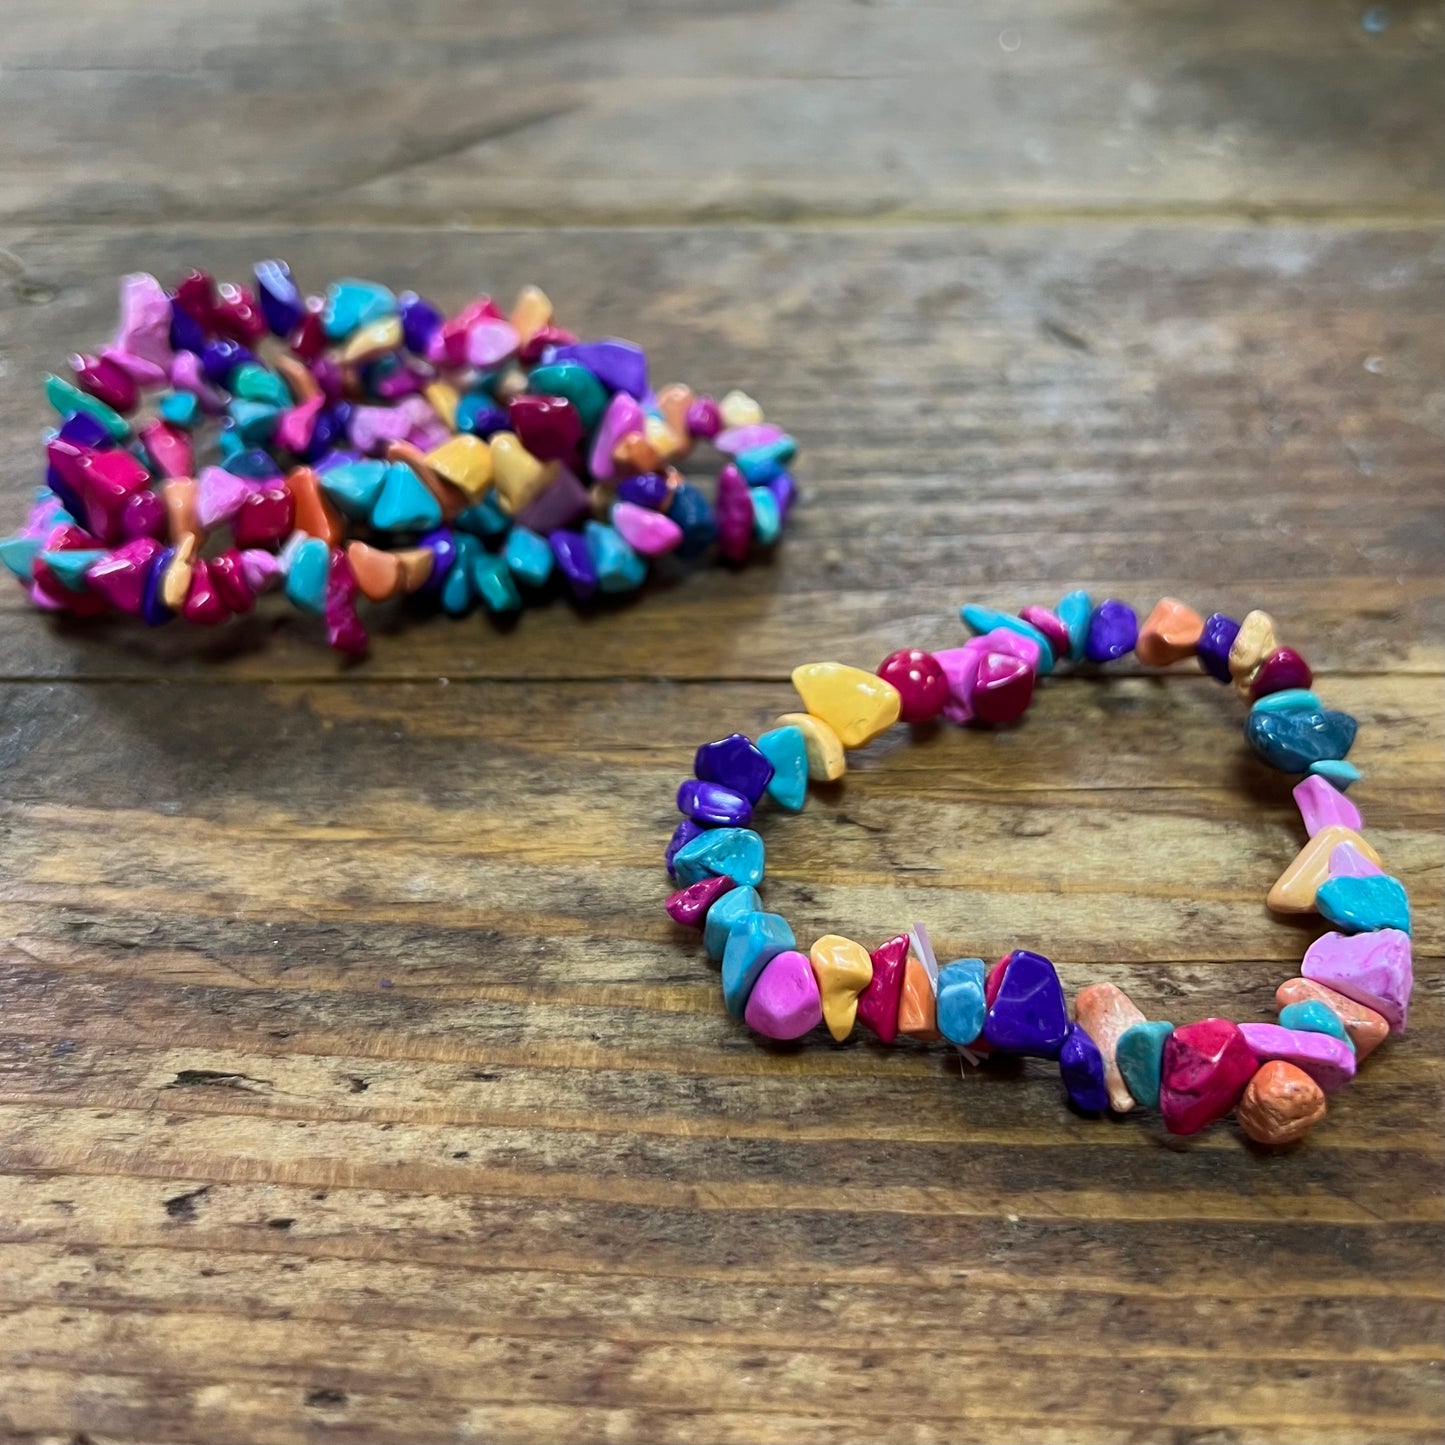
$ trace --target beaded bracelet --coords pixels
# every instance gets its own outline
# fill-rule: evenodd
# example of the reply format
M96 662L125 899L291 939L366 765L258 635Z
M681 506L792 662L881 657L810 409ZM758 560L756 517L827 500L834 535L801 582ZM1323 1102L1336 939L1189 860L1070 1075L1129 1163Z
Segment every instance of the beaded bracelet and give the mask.
M961 610L973 637L961 647L933 653L913 649L892 653L874 674L835 662L806 663L791 674L804 710L784 715L754 742L739 732L701 746L676 799L683 816L665 852L667 867L678 887L665 904L675 922L701 930L708 955L719 963L726 1008L768 1039L796 1040L822 1023L839 1043L860 1023L882 1040L947 1041L974 1065L992 1053L1056 1059L1068 1098L1078 1110L1128 1112L1137 1104L1158 1108L1169 1133L1190 1135L1233 1110L1244 1133L1261 1144L1280 1145L1302 1138L1326 1113L1326 1095L1342 1087L1389 1032L1404 1032L1412 979L1409 909L1405 891L1360 832L1361 815L1343 793L1360 774L1345 758L1357 732L1354 718L1322 707L1306 660L1276 642L1272 619L1258 610L1238 622L1218 613L1205 620L1176 599L1161 600L1141 628L1128 605L1074 591L1053 610L1031 606L1016 617L973 605ZM1117 986L1098 982L1078 992L1071 1015L1053 962L1029 949L1014 949L991 968L974 956L938 966L926 929L917 924L871 950L846 937L827 933L802 953L786 920L761 905L764 841L749 825L764 795L789 812L803 808L809 782L836 782L845 772L845 750L862 747L896 722L1014 723L1030 705L1037 679L1062 662L1100 664L1132 652L1149 667L1191 658L1251 705L1244 733L1254 753L1281 772L1306 774L1294 791L1309 839L1267 895L1270 908L1286 913L1317 912L1336 927L1309 945L1298 976L1279 986L1277 1024L1208 1019L1180 1026L1147 1018Z
M524 287L509 315L482 295L448 318L420 296L354 278L336 281L323 297L303 296L284 261L257 263L254 291L192 271L169 293L146 273L122 278L118 335L98 354L72 357L73 382L50 375L45 392L62 425L46 437L47 480L22 531L0 542L0 557L43 609L83 616L114 610L159 626L177 614L207 626L250 611L258 593L279 587L298 609L324 618L329 643L350 654L367 648L355 596L375 602L422 592L456 616L477 605L508 614L562 579L576 600L638 588L653 557L713 554L732 563L777 540L796 493L788 467L796 444L740 390L715 401L678 384L651 391L645 352L618 338L583 343L554 323L552 304L539 288ZM676 469L698 438L725 456L712 503ZM215 464L196 468L198 427L213 417ZM149 418L134 418L147 392L157 392ZM225 527L231 546L207 545Z

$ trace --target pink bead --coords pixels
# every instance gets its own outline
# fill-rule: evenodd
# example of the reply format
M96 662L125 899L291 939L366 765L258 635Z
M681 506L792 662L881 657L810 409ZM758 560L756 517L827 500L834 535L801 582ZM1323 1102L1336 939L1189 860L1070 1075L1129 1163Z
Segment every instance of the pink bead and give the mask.
M641 555L650 557L664 554L676 548L682 540L682 528L667 515L627 502L617 502L612 509L611 522L618 533Z
M159 473L164 477L184 478L193 474L194 454L189 436L183 429L173 426L158 417L140 427L139 437L144 448Z
M987 644L979 637L974 637L961 647L937 650L933 655L943 670L948 686L949 695L942 714L948 721L961 725L973 722L974 714L972 700L973 683L979 661L987 653Z
M286 410L278 422L275 437L277 445L294 453L304 453L310 444L317 417L325 405L325 397L319 395L301 402Z
M720 452L732 456L759 446L769 445L787 436L783 429L775 424L761 422L745 426L732 428L717 433L713 440L714 447Z
M890 654L877 668L877 675L896 689L901 697L900 717L906 723L920 723L933 720L942 713L949 699L949 682L943 667L931 653L918 649L903 649Z
M196 516L201 527L208 530L232 518L251 494L252 489L245 480L217 467L206 467L197 482Z
M167 519L164 502L158 493L148 490L141 490L134 494L128 501L121 515L121 532L126 539L163 539L167 533Z
M120 323L116 338L118 348L160 365L167 365L172 354L169 340L171 311L168 297L156 278L146 273L133 273L122 278L120 285Z
M92 591L117 611L130 615L140 615L150 568L163 549L160 542L150 537L139 537L123 544L88 570L87 581Z
M115 346L104 346L100 353L101 358L124 370L139 387L152 388L163 386L168 380L168 369L147 358L123 350Z
M598 424L588 458L588 467L593 478L597 480L609 480L615 473L613 454L622 438L631 433L645 431L645 416L638 402L625 392L617 392L612 397Z
M717 529L717 545L720 555L735 563L746 559L751 540L754 522L754 507L748 486L735 466L728 463L719 472L714 507Z
M731 878L714 874L670 895L665 904L666 910L672 919L683 926L697 928L702 927L708 910L718 898L735 886Z
M1293 794L1309 836L1313 837L1325 827L1339 825L1358 832L1363 826L1362 816L1353 803L1322 776L1311 774L1294 787Z
M1409 999L1414 985L1410 936L1392 928L1352 935L1328 932L1310 946L1301 965L1302 977L1327 987L1381 1014L1388 1022L1392 1032L1403 1033L1406 1029Z
M1332 849L1328 863L1329 877L1344 877L1361 878L1384 875L1383 869L1350 843L1339 843Z
M1256 700L1279 691L1310 688L1314 674L1305 659L1292 648L1282 647L1274 650L1263 661L1250 687L1250 696Z
M199 558L193 565L191 583L182 607L182 613L187 620L200 625L211 626L217 625L228 618L229 611L212 582L208 562Z
M253 593L258 595L270 590L279 583L281 572L279 558L273 553L257 547L241 551L241 564L243 577Z
M1056 660L1063 660L1069 656L1071 641L1067 627L1057 615L1047 608L1031 604L1020 611L1020 618L1034 627L1047 638Z
M231 612L241 614L249 612L254 604L255 593L246 578L242 556L236 549L229 549L208 560L211 581L218 595Z
M991 1008L1002 985L1006 969L1012 955L1010 954L998 960L986 974L984 986L985 1006Z
M295 512L294 499L283 483L259 488L249 496L234 517L232 523L232 533L236 545L242 549L265 544L276 544L291 533Z
M800 952L789 950L778 954L764 967L749 996L744 1016L749 1027L763 1036L777 1040L793 1040L811 1031L822 1021L820 990L808 958Z
M469 365L484 369L494 369L512 357L520 346L520 336L516 329L504 319L490 317L479 321L467 331L465 346L465 358Z
M704 439L715 438L719 433L721 426L721 413L717 402L712 397L698 396L690 403L685 414L685 421L688 431L692 436Z
M1164 1045L1160 1100L1160 1107L1167 1131L1181 1135L1193 1134L1227 1114L1237 1102L1259 1065L1238 1027L1225 1019L1211 1018L1173 1030Z
M324 606L324 618L328 643L334 649L353 656L365 653L368 645L367 633L357 613L355 602L357 590L354 575L344 551L338 547L332 547Z
M1304 1071L1327 1093L1337 1092L1354 1077L1356 1070L1356 1052L1347 1042L1329 1034L1289 1029L1274 1024L1249 1022L1238 1026L1252 1054L1261 1064L1277 1060L1290 1063Z
M174 354L170 367L170 380L175 389L189 391L197 397L203 409L210 414L218 414L224 409L225 399L211 384L204 374L199 357L191 351L181 351Z
M413 424L412 418L405 414L401 407L382 407L358 405L352 411L348 426L349 439L358 451L368 453L379 450L389 441L401 441L406 439Z
M131 376L119 366L103 357L76 353L69 359L79 387L121 414L127 414L136 407L139 397L137 385Z

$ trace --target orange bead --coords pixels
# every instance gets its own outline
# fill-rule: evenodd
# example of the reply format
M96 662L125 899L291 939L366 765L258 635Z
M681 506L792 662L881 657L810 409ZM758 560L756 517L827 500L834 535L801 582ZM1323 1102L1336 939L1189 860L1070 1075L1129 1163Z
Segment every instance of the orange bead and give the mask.
M1203 631L1203 617L1177 599L1165 598L1159 601L1141 628L1135 650L1140 661L1149 666L1162 667L1193 656Z
M363 596L374 602L385 601L400 594L404 590L402 568L397 554L386 552L354 540L347 547L347 558L358 588Z
M335 546L340 541L342 533L341 516L321 491L316 473L310 467L298 467L287 477L287 485L295 502L295 528Z
M643 432L629 432L621 438L613 452L613 460L622 472L640 475L656 471L661 464L661 460L655 448Z
M899 1009L898 1034L924 1042L939 1041L942 1036L936 1025L936 997L934 985L926 967L911 951L906 960L904 977Z
M674 383L667 386L657 393L657 407L668 427L680 440L683 456L691 444L691 434L686 422L687 412L694 399L694 393L687 385Z

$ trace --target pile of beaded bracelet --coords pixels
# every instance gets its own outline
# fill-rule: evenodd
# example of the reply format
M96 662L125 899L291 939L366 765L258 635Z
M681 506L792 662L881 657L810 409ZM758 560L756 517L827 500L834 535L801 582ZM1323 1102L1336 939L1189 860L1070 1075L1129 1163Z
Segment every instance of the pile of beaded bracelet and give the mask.
M355 595L379 602L410 593L431 594L448 613L511 612L559 578L578 600L637 588L655 556L715 554L734 563L777 539L794 497L792 440L742 391L715 401L676 384L652 391L644 351L617 338L583 343L553 323L552 304L535 286L524 289L508 315L484 295L447 318L420 296L354 278L336 281L322 297L302 295L283 261L257 263L254 291L192 270L169 294L150 274L122 278L119 332L99 354L72 357L73 381L49 376L45 391L62 424L46 438L47 482L21 532L0 542L0 556L40 608L88 616L112 609L158 625L177 615L208 626L252 609L256 594L277 586L302 611L323 617L330 645L350 653L367 647ZM675 467L700 437L725 455L712 504ZM214 465L197 466L198 427L215 417ZM136 416L147 392L154 392L152 416Z
M961 614L975 635L964 646L935 653L896 651L873 673L831 661L805 664L791 674L805 710L785 715L755 741L737 733L702 746L676 800L684 816L665 853L677 890L665 905L675 922L702 930L707 953L720 963L726 1009L768 1038L796 1039L822 1024L841 1042L859 1022L881 1039L947 1040L974 1064L990 1052L1056 1059L1068 1098L1084 1112L1158 1106L1169 1132L1189 1135L1233 1111L1248 1137L1271 1146L1299 1139L1325 1114L1327 1094L1341 1088L1389 1032L1404 1032L1412 980L1409 910L1405 892L1360 833L1361 815L1342 792L1359 774L1344 758L1355 736L1355 719L1322 707L1303 657L1276 643L1272 621L1258 610L1239 623L1217 613L1206 620L1173 598L1161 601L1140 629L1130 607L1074 592L1053 609L1028 607L1017 617L970 605ZM1280 985L1278 1024L1209 1019L1180 1026L1148 1019L1117 986L1098 982L1077 994L1072 1019L1054 964L1036 952L1017 948L989 969L979 957L937 965L927 933L919 924L872 949L832 933L802 953L786 920L764 909L758 890L764 874L764 841L748 824L764 795L791 812L803 808L808 780L836 782L845 772L845 749L860 748L896 722L1013 723L1029 705L1036 678L1061 662L1104 663L1133 652L1146 665L1163 666L1192 656L1251 705L1244 733L1256 754L1280 771L1307 774L1294 790L1309 839L1267 895L1270 907L1288 913L1318 912L1336 928L1310 944L1298 976Z

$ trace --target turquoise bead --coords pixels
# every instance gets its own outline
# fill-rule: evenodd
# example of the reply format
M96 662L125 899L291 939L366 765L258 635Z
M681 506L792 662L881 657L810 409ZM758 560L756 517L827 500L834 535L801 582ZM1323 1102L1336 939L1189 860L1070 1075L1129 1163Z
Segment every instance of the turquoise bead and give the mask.
M292 405L291 394L282 378L258 363L250 362L235 368L228 379L227 386L233 396L285 409Z
M982 959L968 958L953 961L940 970L937 982L937 1027L946 1039L958 1046L967 1046L977 1041L983 1031L986 1009L984 985L987 968Z
M741 1017L756 980L768 963L779 954L795 947L794 934L784 919L776 914L755 911L745 914L731 925L722 961L722 982L726 1008L735 1017Z
M169 424L189 430L197 424L200 414L199 400L194 393L183 391L170 391L159 399L157 410L161 418Z
M1357 728L1356 719L1342 712L1317 710L1310 712L1293 712L1281 713L1251 712L1245 727L1246 741L1258 757L1268 765L1287 773L1306 773L1313 763L1322 760L1343 758L1352 746Z
M587 522L584 530L589 554L598 577L598 586L602 592L614 594L633 590L640 586L646 577L646 562L622 537L615 528L594 520Z
M494 494L489 492L481 502L468 508L458 515L455 522L457 528L491 540L507 535L512 528L512 520L502 510Z
M746 482L755 486L764 484L778 476L796 453L796 442L790 437L783 437L774 442L746 450L736 455L734 463Z
M1116 1046L1116 1062L1129 1092L1139 1104L1149 1108L1158 1108L1164 1044L1175 1028L1171 1022L1151 1021L1131 1026L1120 1036Z
M1254 703L1251 712L1284 713L1298 711L1322 711L1323 705L1317 695L1308 689L1294 688L1268 694Z
M397 313L398 303L394 293L378 283L352 278L345 278L332 283L328 290L322 321L324 332L332 340L342 339L361 327Z
M495 400L485 393L473 391L465 394L458 400L455 422L457 432L471 432L479 416L495 409Z
M756 486L749 489L753 505L753 535L761 546L770 546L776 543L781 532L781 514L777 499L773 492L767 486Z
M124 441L130 434L129 424L113 408L55 375L48 375L45 382L45 394L48 402L63 419L78 413L84 413L99 423L116 442Z
M753 830L736 827L710 829L687 843L674 857L674 869L680 886L686 886L712 875L728 876L738 885L757 886L764 876L765 851L762 838Z
M508 613L520 609L522 601L507 563L502 556L484 552L479 549L471 567L475 588L488 610L494 613ZM457 540L475 543L462 533Z
M1318 913L1345 932L1358 933L1395 929L1407 934L1411 932L1410 912L1406 890L1396 878L1384 874L1365 877L1337 877L1329 879L1319 887L1315 902Z
M89 568L109 555L104 549L73 549L41 552L40 556L64 587L73 592L84 592L89 590L85 575Z
M477 555L484 555L476 538L464 533L454 535L455 556L443 581L440 595L441 605L449 615L460 617L471 611L476 599L473 576L473 563Z
M1356 1047L1340 1017L1321 1000L1311 999L1287 1005L1280 1011L1278 1019L1279 1026L1287 1029L1327 1034L1342 1040L1354 1051Z
M425 531L440 526L443 520L442 510L437 499L408 465L400 461L387 464L385 479L371 515L372 525L381 531Z
M523 526L514 526L507 538L502 554L507 566L518 580L531 587L540 587L547 582L555 566L554 553L545 538Z
M1327 759L1314 762L1310 767L1310 773L1321 776L1342 792L1346 791L1351 784L1359 780L1361 772L1354 764L1342 759Z
M1077 663L1085 658L1089 626L1093 611L1092 600L1087 592L1079 590L1070 593L1060 600L1055 609L1056 614L1064 624L1069 634L1069 659Z
M266 442L274 432L280 416L279 408L260 402L238 399L229 404L228 410L240 440L247 446Z
M319 616L324 615L329 566L329 546L323 539L308 536L292 551L285 584L285 594L294 605L303 611Z
M590 430L600 417L608 404L609 394L595 375L587 368L576 362L562 362L534 368L528 379L528 390L530 394L561 397L571 402L585 428Z
M755 887L743 886L726 892L709 907L704 923L703 935L706 952L715 961L722 961L732 924L746 914L761 910L762 900Z
M961 608L962 621L978 636L999 628L1005 628L1029 639L1038 645L1040 656L1038 667L1039 675L1051 673L1055 662L1052 646L1042 632L1021 618L979 605L971 604Z
M217 434L217 445L223 466L233 460L247 449L234 426L227 422L220 427Z
M362 460L336 466L318 474L320 486L333 503L348 517L358 520L369 519L377 503L387 476L388 464L378 460Z
M763 733L757 740L757 747L774 769L773 776L766 787L766 792L781 806L791 811L800 811L806 801L808 777L805 738L800 728L790 725Z
M42 541L39 537L16 535L0 539L0 560L18 579L27 584L33 582L33 563L41 551Z

